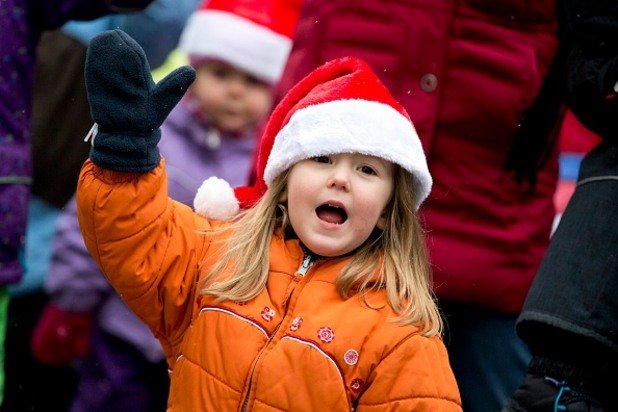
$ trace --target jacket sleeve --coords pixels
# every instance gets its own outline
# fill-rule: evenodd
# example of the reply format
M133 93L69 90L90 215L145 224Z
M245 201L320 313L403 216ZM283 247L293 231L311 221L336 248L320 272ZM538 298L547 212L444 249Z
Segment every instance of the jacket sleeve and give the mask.
M130 12L141 10L147 7L154 0L48 0L41 2L37 2L37 5L31 7L31 21L38 27L45 29L54 29L59 27L70 20L91 20L111 13Z
M198 216L188 207L168 198L164 159L153 171L144 174L115 172L100 168L88 160L82 169L78 183L77 198L78 217L86 246L112 285L131 309L150 327L169 353L169 346L177 345L191 320L198 279L199 263L206 250L206 236L200 233L210 228L209 222Z
M359 398L357 412L400 411L462 411L461 402L457 384L450 366L446 350L440 337L428 338L418 335L413 335L406 339L381 361L372 374L370 382L366 390Z
M169 53L177 47L181 33L189 17L199 4L200 0L156 0L141 13L124 13L116 18L116 26L122 29L140 44L146 53L151 67L155 69L164 63ZM165 30L160 29L165 26Z

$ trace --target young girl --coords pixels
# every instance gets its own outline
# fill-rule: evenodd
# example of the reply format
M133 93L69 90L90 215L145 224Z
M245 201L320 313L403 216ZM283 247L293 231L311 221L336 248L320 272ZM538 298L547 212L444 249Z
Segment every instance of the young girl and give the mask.
M88 162L83 166L78 189L78 214L87 247L124 300L146 322L163 345L172 377L168 406L169 411L375 411L392 410L461 411L460 398L440 334L441 321L429 288L430 275L416 211L432 188L422 148L407 114L363 61L348 57L325 64L294 86L272 113L261 140L256 185L232 190L223 181L211 178L202 185L194 202L197 213L167 196L165 164L156 151L159 124L193 79L191 69L181 68L156 85L145 74L137 44L119 30L96 37L89 47L86 75L92 114L99 127Z

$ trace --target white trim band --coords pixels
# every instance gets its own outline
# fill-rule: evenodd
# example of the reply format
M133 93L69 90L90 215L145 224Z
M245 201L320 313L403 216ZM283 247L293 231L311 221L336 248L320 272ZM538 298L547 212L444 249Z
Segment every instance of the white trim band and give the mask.
M286 340L291 340L303 345L310 347L314 349L321 355L329 361L334 367L342 381L345 382L344 377L341 370L339 366L331 356L330 356L316 344L312 342L308 341L290 335L286 335L281 338L281 341Z
M431 192L432 180L420 140L411 122L390 105L362 99L346 99L312 105L298 110L291 117L289 121L277 134L264 171L265 184L270 185L276 176L301 160L317 156L341 153L360 153L382 158L399 165L410 172L416 179L416 191L415 205L417 209Z
M263 329L260 325L250 319L244 317L232 311L220 308L214 307L203 307L200 311L198 316L206 312L218 312L223 313L229 315L254 327L260 331L265 337L267 340L269 337L267 331Z
M191 55L219 59L229 63L244 70L269 83L276 83L281 75L292 45L291 39L254 22L223 11L209 10L195 12L189 19L180 39L180 48Z

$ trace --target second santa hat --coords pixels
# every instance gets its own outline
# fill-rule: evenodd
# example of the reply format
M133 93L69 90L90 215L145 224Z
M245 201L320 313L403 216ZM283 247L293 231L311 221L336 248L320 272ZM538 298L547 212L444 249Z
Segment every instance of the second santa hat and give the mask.
M292 38L300 10L302 0L205 0L190 17L181 36L180 48L191 56L219 59L242 69L271 84L276 83L280 77L292 46Z
M227 183L217 178L207 179L199 189L194 202L196 212L213 219L226 220L233 218L240 208L248 208L256 203L276 177L300 160L318 156L342 153L360 153L382 158L399 165L411 173L414 178L415 205L417 209L430 193L432 180L420 140L406 111L394 98L366 63L358 58L344 57L327 63L313 71L291 89L273 111L261 138L256 169L257 180L254 186L231 189Z

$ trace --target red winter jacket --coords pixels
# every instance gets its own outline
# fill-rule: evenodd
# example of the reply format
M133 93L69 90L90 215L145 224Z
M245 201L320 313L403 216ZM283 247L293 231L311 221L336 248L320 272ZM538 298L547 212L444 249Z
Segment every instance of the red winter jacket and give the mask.
M552 198L556 186L557 162L554 155L539 174L536 194L529 194L526 187L520 187L504 167L507 153L513 142L518 122L525 110L531 106L537 95L557 48L556 0L343 0L317 1L307 0L300 19L294 45L280 88L285 91L314 68L326 61L344 55L355 55L366 60L408 111L422 140L434 180L433 192L423 207L434 271L436 293L442 298L487 306L510 312L519 311L548 241L554 212Z

